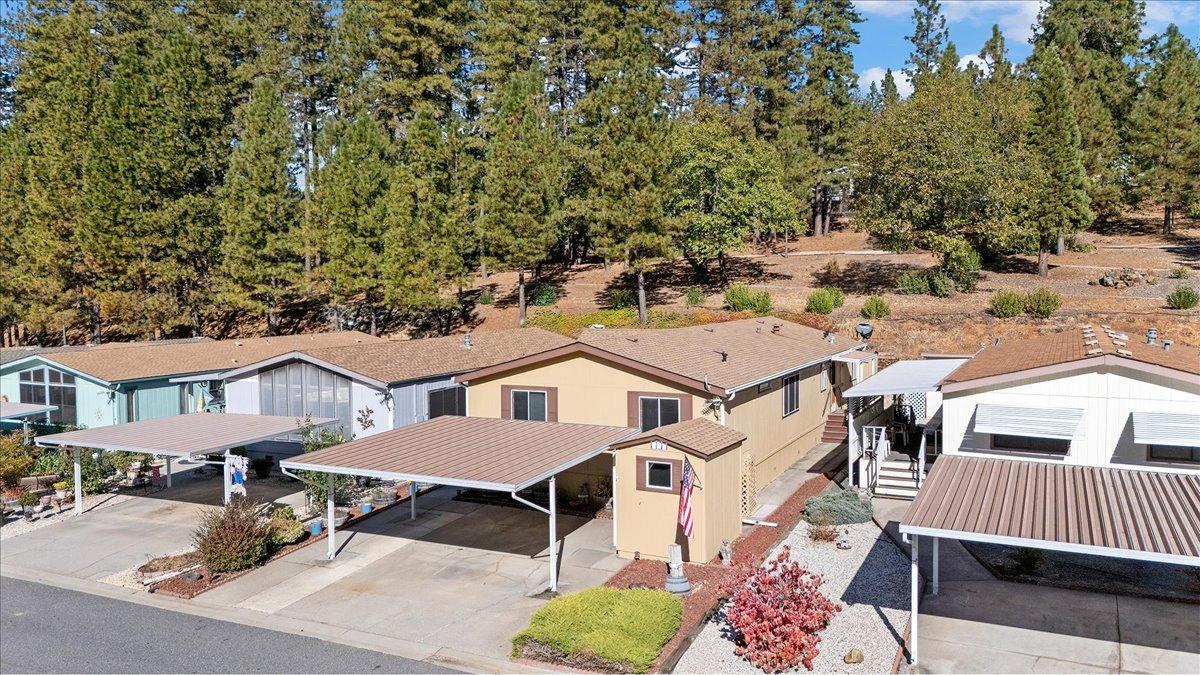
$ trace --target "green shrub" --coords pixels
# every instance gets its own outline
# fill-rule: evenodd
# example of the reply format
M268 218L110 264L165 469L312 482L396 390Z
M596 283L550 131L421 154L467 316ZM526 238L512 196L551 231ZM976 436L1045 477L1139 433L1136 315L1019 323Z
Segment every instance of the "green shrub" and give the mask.
M625 288L621 288L613 291L611 295L610 307L613 309L623 309L637 306L637 299L635 291Z
M929 288L929 294L938 297L950 297L954 292L956 288L955 280L943 271L939 269L935 269L927 272L926 276Z
M808 312L825 315L830 314L837 306L836 298L829 291L829 289L819 289L810 293L807 299L805 309Z
M989 303L989 309L994 316L1001 318L1009 318L1017 316L1025 311L1027 304L1027 295L1017 290L1003 289L994 293Z
M1078 235L1072 235L1066 238L1066 247L1069 251L1081 253L1089 253L1095 250L1095 246Z
M39 497L32 492L21 492L19 499L19 504L23 507L28 507L35 506L39 501Z
M45 475L54 474L61 475L70 472L72 468L72 462L69 455L65 450L57 449L43 449L35 458L33 466L30 470L30 475Z
M1190 309L1196 306L1200 301L1200 297L1195 289L1189 286L1181 286L1177 287L1174 291L1167 296L1167 304L1170 309Z
M899 276L897 283L897 288L900 293L912 295L923 295L929 293L929 281L924 272L912 271L906 271Z
M1189 277L1190 271L1187 267L1180 265L1173 268L1172 269L1169 276L1175 279L1185 279Z
M555 288L548 284L539 284L534 286L530 294L529 302L535 306L548 306L554 304L557 298L557 293Z
M1015 571L1022 574L1033 574L1043 564L1045 555L1042 550L1034 548L1019 547L1013 552L1014 566Z
M1026 303L1026 311L1033 316L1040 318L1046 318L1052 315L1061 306L1062 300L1061 295L1057 292L1048 288L1041 288L1032 292L1027 296Z
M753 311L761 316L772 312L773 303L769 291L756 291L743 284L738 284L730 287L725 294L725 301L728 308L734 311Z
M686 304L689 306L698 306L704 303L705 295L701 288L693 286L687 289L686 294Z
M276 506L271 513L271 517L284 519L297 520L297 517L292 506L285 504Z
M941 270L952 280L958 289L969 292L975 288L982 265L980 254L970 244L965 241L958 240L946 253Z
M213 572L234 572L257 565L266 555L271 531L263 515L264 507L241 497L235 497L225 508L218 510L208 510L202 515L200 523L193 533L193 541L205 566Z
M10 433L0 435L0 486L9 487L17 485L20 478L30 475L30 470L36 463L27 451L20 432L15 431Z
M477 303L481 305L492 305L495 301L495 297L493 292L489 290L483 290L477 298Z
M274 515L268 522L270 544L272 548L277 549L297 542L303 539L307 533L302 523L295 519L283 518Z
M665 591L649 589L619 589L599 587L555 598L534 613L529 625L512 639L512 656L543 655L548 651L572 658L572 665L586 669L645 672L659 656L663 646L677 633L682 617L682 604L679 598Z
M868 297L860 313L863 318L872 319L884 318L890 315L890 306L886 300L881 296L876 295Z
M825 287L825 291L830 295L834 302L835 308L839 308L844 305L845 299L845 294L839 287Z
M873 509L870 500L862 500L854 490L844 490L829 493L808 499L805 504L804 517L809 523L820 525L842 525L867 522L872 518Z

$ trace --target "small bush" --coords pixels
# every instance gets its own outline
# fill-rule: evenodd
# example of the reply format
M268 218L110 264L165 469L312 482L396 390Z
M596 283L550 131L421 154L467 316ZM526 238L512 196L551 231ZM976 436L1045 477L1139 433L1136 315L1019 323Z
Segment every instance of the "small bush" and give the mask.
M636 306L637 302L636 294L633 290L625 288L621 288L613 291L611 295L610 307L613 309L623 309Z
M479 295L477 299L477 304L484 305L492 305L495 301L495 296L493 292L489 290L483 290Z
M23 507L31 507L36 505L39 501L39 497L32 492L21 492L19 499L19 504Z
M819 654L817 633L825 628L833 616L843 608L820 592L821 577L808 572L790 558L790 549L785 546L779 555L767 565L753 572L730 599L726 609L727 619L737 634L735 653L769 674L790 670L802 664L811 671L814 658Z
M701 288L693 286L687 289L685 297L686 303L689 306L698 306L704 303L705 295Z
M890 306L886 300L881 296L870 296L866 301L860 313L863 318L870 319L875 319L884 318L890 315Z
M956 281L940 269L936 269L928 272L926 276L929 288L929 294L938 297L950 297L956 289Z
M193 533L193 541L205 566L213 572L234 572L257 565L266 554L271 531L264 517L262 507L242 497L236 497L223 509L204 512L199 525Z
M960 290L969 292L975 289L982 264L980 255L968 242L958 240L947 252L941 270L955 285Z
M64 481L66 480L53 483L52 487L56 490L65 490L70 489L71 485L70 481Z
M825 542L834 541L837 537L837 529L830 523L827 515L823 512L815 515L809 526L809 536L811 540Z
M844 305L845 299L845 294L839 287L827 287L824 289L828 293L833 300L836 308L839 308Z
M530 294L529 303L535 306L548 306L554 304L557 298L557 293L555 288L548 284L539 284L534 286Z
M836 297L827 289L819 289L809 294L806 303L805 311L825 315L830 314L837 306Z
M1066 238L1066 247L1069 251L1081 253L1089 253L1095 250L1094 245L1078 235L1072 235Z
M10 433L0 435L0 486L8 487L17 485L20 478L29 475L30 469L35 465L35 461L26 450L20 432L15 431Z
M307 533L304 527L298 520L274 516L268 521L269 537L271 547L277 549L297 542L303 539Z
M1020 291L1005 289L995 292L990 300L989 307L992 314L999 318L1009 318L1017 316L1025 311L1027 304L1027 296Z
M680 599L665 591L648 589L619 589L600 587L557 597L536 611L532 617L529 625L512 639L512 656L519 657L526 655L545 655L547 651L568 657L576 667L621 672L645 672L659 656L662 648L677 632L682 616L682 604Z
M897 283L897 289L901 294L916 295L924 295L929 293L929 281L927 277L923 272L913 271L906 271L899 276Z
M1190 271L1187 267L1180 265L1173 268L1172 269L1169 276L1174 279L1185 279L1189 277Z
M276 507L274 509L271 513L271 518L279 518L293 520L298 520L293 508L289 505L284 504Z
M52 474L61 475L67 473L72 463L66 451L59 449L44 449L38 454L30 471L30 475L47 475Z
M1044 553L1042 550L1033 548L1019 547L1014 551L1013 556L1016 571L1021 574L1031 574L1037 571L1044 562Z
M1057 292L1048 288L1041 288L1032 292L1027 296L1026 307L1026 311L1033 316L1040 318L1046 318L1052 315L1061 306L1062 300L1061 295Z
M830 525L842 525L867 522L871 519L873 512L872 503L868 500L862 500L854 490L842 490L810 498L805 502L804 517L809 523L826 523Z
M773 305L769 291L756 291L743 284L738 284L730 287L725 294L725 301L728 308L734 311L753 311L761 316L771 312Z
M1168 308L1181 310L1194 308L1200 301L1200 297L1195 289L1189 286L1184 286L1180 285L1166 297Z

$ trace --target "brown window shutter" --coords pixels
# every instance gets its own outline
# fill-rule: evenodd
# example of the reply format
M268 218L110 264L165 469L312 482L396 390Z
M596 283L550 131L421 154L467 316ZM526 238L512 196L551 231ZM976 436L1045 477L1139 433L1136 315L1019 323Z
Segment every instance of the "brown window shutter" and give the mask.
M511 396L513 387L509 385L501 385L501 406L500 417L503 419L512 419L511 402Z
M558 387L545 387L547 403L547 422L558 422Z
M633 428L640 428L639 392L633 391L629 391L627 401L627 426ZM639 485L643 485L643 479L639 477ZM643 469L639 469L641 472Z

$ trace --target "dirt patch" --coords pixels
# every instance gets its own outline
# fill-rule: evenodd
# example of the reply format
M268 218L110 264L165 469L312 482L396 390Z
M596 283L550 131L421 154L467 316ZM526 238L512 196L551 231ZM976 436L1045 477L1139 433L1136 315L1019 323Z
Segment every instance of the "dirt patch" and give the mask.
M145 576L152 576L162 573L187 568L200 562L200 557L198 551L189 551L182 553L154 558L136 569L138 573Z
M636 672L627 664L608 661L586 651L575 654L567 654L555 648L541 643L535 640L528 640L513 657L518 659L544 663L551 663L582 672L626 673Z

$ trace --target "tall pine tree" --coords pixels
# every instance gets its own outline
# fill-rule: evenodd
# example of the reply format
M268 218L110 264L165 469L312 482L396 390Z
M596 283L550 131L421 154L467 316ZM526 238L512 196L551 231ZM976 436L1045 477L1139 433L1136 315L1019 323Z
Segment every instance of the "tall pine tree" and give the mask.
M916 87L920 78L936 72L949 38L945 20L938 0L917 0L913 13L914 33L906 38L914 46L907 62L909 67L904 70Z

